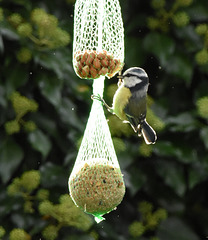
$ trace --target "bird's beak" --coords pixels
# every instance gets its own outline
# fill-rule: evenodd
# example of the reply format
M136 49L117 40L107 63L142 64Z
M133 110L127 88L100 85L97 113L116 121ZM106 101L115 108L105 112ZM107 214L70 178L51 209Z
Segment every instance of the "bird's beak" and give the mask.
M118 75L117 78L119 79L123 79L123 75Z

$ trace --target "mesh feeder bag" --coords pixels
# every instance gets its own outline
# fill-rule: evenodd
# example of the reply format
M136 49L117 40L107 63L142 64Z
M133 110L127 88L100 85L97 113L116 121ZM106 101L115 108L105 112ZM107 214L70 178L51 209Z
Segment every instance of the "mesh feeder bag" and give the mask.
M76 74L81 78L91 78L95 79L101 76L106 76L109 78L113 77L123 66L124 54L124 33L119 1L117 0L77 0L75 5L74 26L73 56L73 64Z
M125 193L125 187L122 174L119 165L113 145L107 122L105 118L102 106L99 101L94 100L84 135L72 172L69 178L69 188L70 194L75 204L87 213L94 215L97 222L101 221L105 218L101 217L115 208L122 200ZM99 88L101 83L104 83L104 79L94 80L94 92L98 93L95 88L96 83Z
M114 209L122 200L125 192L125 188L123 178L116 155L110 133L101 102L94 100L81 145L71 174L69 178L69 189L71 197L76 205L86 212L95 216L95 219L98 223L104 219L102 216ZM123 26L120 9L119 0L77 0L75 5L74 24L73 59L73 64L76 74L81 78L86 78L94 79L93 88L93 94L102 96L103 94L105 75L109 78L113 76L123 67L124 53L124 45Z

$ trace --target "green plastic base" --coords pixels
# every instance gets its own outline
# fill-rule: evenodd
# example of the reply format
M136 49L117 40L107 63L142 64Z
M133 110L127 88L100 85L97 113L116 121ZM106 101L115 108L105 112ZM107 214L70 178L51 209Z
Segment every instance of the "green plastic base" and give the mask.
M94 218L95 216L95 220L98 224L99 223L104 220L106 219L103 217L101 216L103 215L93 214Z

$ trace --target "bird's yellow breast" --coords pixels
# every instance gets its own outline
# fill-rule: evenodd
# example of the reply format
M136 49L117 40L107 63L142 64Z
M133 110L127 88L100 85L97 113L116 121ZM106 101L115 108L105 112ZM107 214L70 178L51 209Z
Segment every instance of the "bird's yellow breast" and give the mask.
M129 99L131 96L131 91L127 88L122 85L122 86L119 87L116 92L113 99L113 105L112 105L114 113L122 120L127 120L126 115L124 111L125 108L129 101Z

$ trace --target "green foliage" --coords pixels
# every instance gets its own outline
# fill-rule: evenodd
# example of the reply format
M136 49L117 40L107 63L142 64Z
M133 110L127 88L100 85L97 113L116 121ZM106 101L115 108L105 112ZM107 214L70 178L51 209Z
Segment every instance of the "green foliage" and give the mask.
M8 22L15 27L16 27L23 22L23 20L22 16L18 13L15 13L11 14L8 18Z
M128 124L124 124L116 117L105 111L120 165L123 173L126 186L126 193L123 201L116 210L105 216L106 220L99 224L94 224L91 218L76 207L68 195L68 179L77 155L77 141L82 138L91 106L92 80L79 80L72 67L72 45L74 0L54 1L0 0L0 121L0 178L1 182L0 195L0 240L17 239L40 239L121 240L125 239L158 240L199 240L208 236L207 224L208 220L207 196L208 146L208 129L207 125L208 113L207 81L208 67L208 18L207 1L180 0L172 1L163 0L139 1L120 1L125 30L125 61L124 70L133 66L143 67L148 74L150 82L148 94L148 103L147 120L157 133L158 139L156 144L148 146L137 136ZM107 103L111 105L113 96L117 88L117 78L106 79L104 97Z
M22 149L13 139L10 138L6 138L1 144L0 149L0 160L1 158L0 165L0 176L3 183L4 183L8 182L11 178L12 175L17 169L21 163L23 159L24 153Z
M167 211L164 209L160 208L153 212L153 205L150 203L145 201L139 203L139 207L138 209L141 214L141 221L134 221L129 227L129 232L132 237L135 238L139 237L145 234L145 232L152 231L156 229L160 223L162 221L166 219L167 217ZM154 239L154 237L150 238L153 239Z
M28 137L28 141L30 142L32 148L41 153L44 158L48 155L51 149L51 143L49 139L43 132L39 130L36 130L30 133L29 133Z
M60 203L58 204L54 204L52 203L48 200L42 201L39 206L39 212L44 216L55 219L57 222L57 226L51 225L47 226L44 230L43 232L43 236L48 239L56 239L56 238L61 227L65 226L69 226L74 227L81 230L86 231L90 228L92 224L92 220L89 216L84 214L80 209L75 206L73 202L70 198L69 195L62 195L60 198ZM50 231L52 235L48 234ZM51 229L51 231L48 230Z
M152 155L152 151L153 149L152 145L148 145L144 143L142 143L139 147L139 151L142 156L146 157L150 157Z
M205 35L207 32L208 28L207 24L200 24L195 28L197 29L195 29L198 34L201 35Z
M155 130L160 132L161 131L165 128L165 124L153 111L149 108L147 111L147 121L148 121L150 125L154 126L154 128Z
M20 126L17 120L15 119L16 120L9 121L5 123L5 128L6 132L10 135L16 133L18 133L20 130Z
M116 152L119 153L126 151L126 147L124 142L119 138L114 137L113 140L113 142Z
M190 1L183 1L179 0L175 1L174 2L170 7L165 1L166 0L152 0L151 3L152 9L153 7L156 11L156 16L147 18L147 23L149 27L149 28L154 30L158 29L164 32L170 31L169 30L170 26L170 21L171 21L178 27L183 27L188 25L189 21L189 16L185 11L181 11L180 8L184 7L188 7L192 4L192 0Z
M18 25L17 29L17 33L22 37L29 37L32 33L32 27L30 23L20 23L22 24Z
M187 25L188 25L189 21L189 17L186 12L182 11L181 12L177 12L173 17L173 21L175 25L179 27L183 27Z
M137 238L135 237L139 237L145 232L145 228L141 222L135 221L129 226L129 232L132 237Z
M18 92L14 92L11 97L11 100L14 110L16 113L18 119L22 118L27 112L32 112L37 111L38 107L38 104L33 100L31 100L25 97L26 96L21 96Z
M64 46L68 44L70 40L69 34L65 31L58 27L58 20L54 15L48 14L47 14L43 9L37 8L32 11L30 21L34 24L37 29L32 37L27 30L27 34L31 36L32 41L38 45L42 46L46 46L53 49L54 48L60 47Z
M208 63L208 50L207 49L204 49L200 50L198 53L197 51L196 58L196 62L200 65L204 65Z
M198 114L202 117L206 119L208 119L208 106L207 108L208 104L208 97L206 96L204 97L203 97L199 99L198 99L196 104L197 106Z
M65 31L58 27L58 19L53 15L49 14L44 10L40 8L36 8L31 12L30 17L30 18L26 20L20 14L16 13L11 14L8 18L8 22L13 26L17 33L22 39L26 38L29 40L37 47L44 49L46 48L53 49L65 46L70 42L70 38L69 34ZM21 62L25 63L28 61L22 61L19 52L18 59ZM24 55L24 52L22 52L22 55Z
M25 193L28 194L37 188L40 183L40 174L39 172L35 170L31 170L24 173L23 174L21 177L22 178L15 178L13 182L9 185L8 189L8 193L11 195L18 195L16 194L24 195Z
M4 18L4 15L3 10L4 9L0 8L0 22L2 22Z
M36 112L38 108L38 104L33 100L31 100L22 95L21 96L19 92L14 92L11 97L11 100L13 108L16 114L16 118L13 120L9 121L5 123L5 129L7 133L7 134L11 135L20 131L20 126L23 125L24 129L29 132L35 130L36 128L36 124L32 121L25 122L25 121L21 118L29 112Z
M49 191L46 189L42 189L38 190L36 197L37 195L37 199L42 200L40 201L47 200L49 197Z
M58 231L57 227L53 225L50 225L46 227L43 232L43 237L47 240L54 240L56 239L58 235Z
M47 201L44 201L40 204L39 209L40 213L43 215L51 215L53 212L53 205L50 201L46 200Z
M195 29L196 33L200 35L203 40L203 48L197 52L195 56L196 62L200 65L204 65L208 64L208 25L203 23L204 24L199 24Z
M21 229L15 228L17 229L14 229L11 231L9 236L9 240L29 240L31 239L29 235L22 229Z
M15 178L11 184L9 185L7 190L9 195L15 198L20 196L24 202L23 209L25 214L34 214L35 210L37 211L36 207L38 204L38 211L48 223L48 225L42 229L42 234L45 239L57 239L60 229L65 226L73 227L80 230L84 231L88 231L92 225L92 219L78 208L74 204L68 194L61 195L59 198L59 204L53 204L49 199L49 191L45 189L41 188L36 192L34 191L40 186L40 172L36 170L31 170L23 173L21 177ZM28 240L32 237L26 233L23 229L13 229L10 233L10 240L17 239L24 239ZM2 235L4 233L2 227Z
M17 60L22 63L28 63L32 58L32 53L30 49L24 47L20 49L17 53Z
M5 230L1 225L0 228L0 239L2 239L2 238L5 234Z

